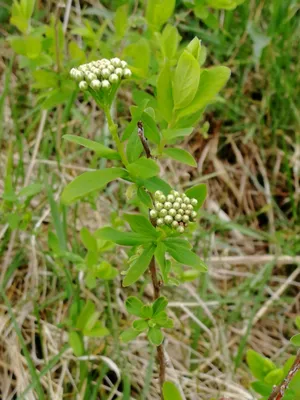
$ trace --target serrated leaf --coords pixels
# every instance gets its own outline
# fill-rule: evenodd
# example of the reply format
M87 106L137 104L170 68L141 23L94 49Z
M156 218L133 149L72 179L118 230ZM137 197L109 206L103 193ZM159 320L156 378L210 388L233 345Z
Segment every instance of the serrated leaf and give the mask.
M119 160L120 156L117 151L111 149L99 143L79 136L73 135L64 135L63 138L73 143L79 144L80 145L95 152L98 156L108 159L113 160Z
M200 77L200 67L196 59L189 52L185 50L180 57L175 72L173 80L173 87L174 109L176 110L184 108L188 106L193 100L196 94L199 85Z
M121 168L108 168L98 171L86 172L77 177L70 183L66 186L62 194L61 199L64 204L68 205L81 198L97 190L103 189L108 183L118 178L126 176L127 174L125 170Z
M184 164L185 164L189 165L193 167L197 167L197 163L191 154L185 150L177 148L167 148L163 150L163 154L164 154L169 157Z
M143 252L139 257L129 268L123 281L123 287L129 286L130 285L137 281L144 272L148 269L149 265L150 262L155 250L155 246L156 245L152 244L147 247L145 247Z

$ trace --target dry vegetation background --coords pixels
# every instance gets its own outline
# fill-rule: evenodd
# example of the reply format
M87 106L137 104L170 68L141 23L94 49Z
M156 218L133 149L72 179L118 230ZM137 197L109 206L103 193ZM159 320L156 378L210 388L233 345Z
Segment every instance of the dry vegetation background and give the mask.
M206 182L210 191L198 226L192 237L194 247L206 260L210 270L206 276L177 288L164 289L170 300L170 313L175 322L175 329L166 333L166 349L168 357L168 378L178 381L187 399L214 399L249 400L257 398L250 388L251 376L245 362L245 351L251 348L267 356L280 366L295 350L288 341L295 332L294 318L299 315L300 259L299 203L300 198L299 71L299 8L292 0L252 1L246 2L232 12L219 12L219 30L211 30L180 5L174 20L185 41L197 34L210 51L206 65L222 64L232 68L232 78L221 94L223 98L207 110L204 120L211 124L206 135L202 123L182 145L193 153L198 163L197 170L171 162L161 163L163 174L172 185L185 189L196 183ZM93 204L85 202L65 210L59 203L60 194L65 184L80 173L101 166L92 154L60 140L62 134L77 134L94 139L108 136L102 112L91 102L78 98L67 113L64 104L48 111L41 108L30 71L21 67L19 57L11 50L7 38L16 31L9 23L10 4L1 1L0 60L1 115L0 190L4 190L8 159L11 153L13 166L9 173L16 191L33 182L48 184L22 211L31 214L32 220L24 230L9 228L5 207L1 208L0 246L1 264L0 349L1 400L38 399L37 392L30 387L42 370L41 383L49 400L86 398L78 392L80 362L88 363L91 379L99 383L99 399L158 399L154 354L143 337L117 349L111 337L104 339L89 339L90 359L78 361L70 349L65 347L67 335L63 325L72 299L66 296L65 268L75 281L78 273L71 263L56 259L48 245L48 232L55 232L57 218L66 229L69 250L83 252L78 233L82 225L94 230L110 221L110 212L119 219L118 210L135 210L135 204L125 204L126 185L111 184L106 192L94 198ZM65 40L72 37L71 29L85 18L95 23L102 24L106 15L87 13L88 9L105 10L110 18L114 3L91 1L72 1L69 16L65 15L66 9L53 0L44 5L48 13L40 13L37 20L45 23L60 9L60 19L66 21ZM123 290L118 277L111 287L112 304L121 330L130 324L123 303L128 294L141 293L147 301L151 299L151 287L148 283ZM133 102L130 87L123 86L114 109L122 129L130 118L128 108ZM108 310L104 287L100 286L94 290L87 289L79 275L81 297L93 300L107 320ZM106 255L120 269L126 261L126 252L120 250ZM131 389L121 380L125 370L130 378ZM136 2L135 14L142 15L143 2ZM259 57L252 52L267 41ZM106 37L114 30L109 21Z

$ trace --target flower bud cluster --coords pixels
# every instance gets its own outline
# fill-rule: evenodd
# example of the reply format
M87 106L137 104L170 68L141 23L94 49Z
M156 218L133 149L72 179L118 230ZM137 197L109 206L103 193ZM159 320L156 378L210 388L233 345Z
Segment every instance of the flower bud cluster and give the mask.
M195 198L190 199L189 197L184 194L180 194L176 191L172 190L169 195L165 196L161 191L156 191L154 195L155 198L154 209L150 210L150 215L151 219L155 220L157 226L167 225L175 229L180 233L184 232L185 227L187 227L189 223L195 221L197 213L194 209L195 206L197 206L198 202Z
M99 89L107 90L113 85L120 82L123 78L130 78L132 74L125 61L123 61L118 58L113 58L109 60L107 59L102 59L97 61L93 61L89 63L80 65L78 68L71 68L70 75L75 81L79 82L79 88L82 90L87 90L89 86L94 90L101 90Z

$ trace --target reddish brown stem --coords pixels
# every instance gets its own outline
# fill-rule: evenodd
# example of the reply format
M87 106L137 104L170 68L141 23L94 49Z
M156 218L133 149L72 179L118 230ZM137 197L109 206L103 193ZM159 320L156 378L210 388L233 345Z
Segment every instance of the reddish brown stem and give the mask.
M281 400L284 396L287 389L292 379L295 375L300 369L300 350L298 350L296 358L286 377L284 379L279 385L274 388L268 400Z
M166 368L166 364L164 352L163 344L162 344L157 347L157 358L159 366L159 379L160 383L161 395L162 397L162 391L163 385L165 381ZM149 268L151 276L154 294L153 299L155 300L160 297L160 284L157 275L156 267L155 263L155 259L156 258L152 257Z

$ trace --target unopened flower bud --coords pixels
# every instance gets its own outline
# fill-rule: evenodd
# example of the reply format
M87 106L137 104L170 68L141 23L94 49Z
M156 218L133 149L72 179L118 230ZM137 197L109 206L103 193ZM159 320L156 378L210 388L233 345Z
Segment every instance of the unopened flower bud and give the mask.
M162 218L158 218L156 222L157 226L162 226L164 223L164 219Z
M101 82L97 79L95 80L93 80L90 85L92 89L97 90L99 90L101 87Z
M116 68L114 71L114 73L118 75L120 78L123 74L123 72L122 68Z
M160 211L163 207L163 204L159 202L155 202L155 208Z
M197 212L196 211L192 211L191 214L191 216L193 219L197 217Z
M109 89L110 87L111 86L109 81L108 80L104 80L103 79L102 84L103 89Z
M181 215L183 215L184 214L184 210L181 208L177 210L177 213Z
M88 83L85 81L81 81L80 83L79 81L79 86L80 90L84 91L88 89Z
M189 216L187 215L183 215L182 219L184 222L188 222L189 220Z
M177 228L179 225L178 220L177 222L176 220L172 222L172 226L173 228Z
M163 209L159 212L159 216L161 217L165 217L168 213L169 212L165 209Z
M187 209L187 205L184 203L181 204L181 209L186 210Z
M123 71L123 76L126 78L130 78L132 74L130 70L131 69L125 68Z
M165 196L162 194L159 198L158 200L162 203L164 203L166 200L166 196Z
M188 204L187 207L187 209L192 211L193 210L193 206L190 204Z
M173 204L173 208L176 210L178 210L180 208L180 204L178 202L174 202Z
M113 74L110 75L109 80L111 83L116 83L120 80L119 79L118 75L117 75L113 73Z
M181 221L182 219L182 215L180 214L176 214L175 217L176 222L177 221Z
M158 214L157 211L152 209L151 211L150 209L150 217L154 219L155 217L156 219Z
M165 202L164 207L165 208L168 210L172 208L172 203L168 202Z
M176 232L183 233L184 231L184 227L182 226L178 226L176 230L178 231Z
M110 76L110 72L108 68L104 68L103 70L102 68L101 74L103 77L104 78L108 78Z
M121 61L121 66L122 68L126 68L127 66L127 62L125 61Z
M173 208L171 208L168 213L170 216L174 217L176 215L177 211Z
M167 200L172 203L176 200L175 199L174 195L171 194L167 196Z
M175 201L180 204L183 202L181 197L178 196Z
M187 216L191 215L191 210L187 209L185 211L185 215L189 215Z
M188 197L185 197L183 200L183 201L186 205L190 204L191 201L190 200Z
M173 220L172 216L168 215L164 218L165 223L170 224L174 221Z
M115 67L119 67L121 64L121 60L118 58L113 58L110 60L112 65Z
M154 195L155 199L157 199L157 201L162 194L163 196L163 193L159 190L157 190Z
M197 206L198 202L197 199L193 198L192 200L191 198L191 203L193 206Z

